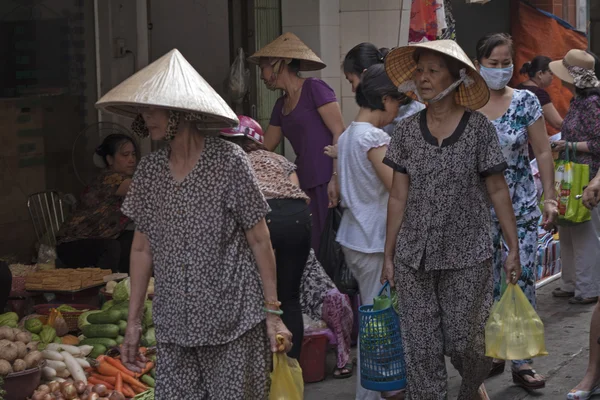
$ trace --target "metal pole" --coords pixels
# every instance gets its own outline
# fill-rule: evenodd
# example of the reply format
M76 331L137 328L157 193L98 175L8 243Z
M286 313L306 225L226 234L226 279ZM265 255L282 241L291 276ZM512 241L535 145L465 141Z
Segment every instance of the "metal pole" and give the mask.
M102 92L102 87L101 83L102 77L101 72L100 39L99 30L100 32L99 23L99 17L98 0L94 0L94 18L95 52L96 81L97 91L97 99L101 98ZM102 122L102 113L98 108L97 113L97 118L98 122Z

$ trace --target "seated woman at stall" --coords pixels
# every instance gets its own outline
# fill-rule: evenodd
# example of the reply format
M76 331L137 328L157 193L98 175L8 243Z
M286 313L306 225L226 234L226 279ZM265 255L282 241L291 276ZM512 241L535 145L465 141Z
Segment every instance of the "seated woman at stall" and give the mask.
M122 134L111 134L105 138L94 154L94 163L103 170L83 191L78 207L61 228L57 235L57 254L59 261L58 266L67 268L94 267L129 273L129 258L133 234L133 224L120 210L121 204L128 190L138 159L137 145L130 136Z

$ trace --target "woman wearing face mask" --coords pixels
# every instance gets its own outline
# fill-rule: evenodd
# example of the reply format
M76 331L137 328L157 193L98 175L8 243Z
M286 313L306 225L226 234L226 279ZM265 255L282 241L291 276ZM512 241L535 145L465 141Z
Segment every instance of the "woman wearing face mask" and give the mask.
M135 221L136 226L131 255L131 292L127 327L121 353L122 361L130 371L139 372L146 360L139 352L141 321L149 278L154 270L156 282L153 315L160 358L156 372L156 399L267 399L272 352L289 350L291 335L281 320L276 285L275 261L265 217L269 210L244 151L239 147L216 136L220 129L237 125L239 121L235 114L177 50L172 50L113 89L99 100L96 107L134 119L132 130L139 136L168 141L168 146L142 158L122 207L123 213ZM278 346L277 335L282 335L285 342Z
M285 94L278 99L273 109L270 122L264 136L264 146L271 151L275 150L285 136L290 142L296 155L297 172L301 189L309 195L312 218L312 247L318 255L321 234L324 228L328 207L337 207L339 200L339 191L336 162L322 153L325 147L336 143L344 128L342 114L333 89L321 80L314 78L303 78L299 76L299 71L310 71L323 69L325 65L299 38L290 33L285 33L250 57L249 61L260 65L262 80L268 88L274 90L282 89Z
M528 149L529 142L537 159L545 196L542 226L548 230L552 229L558 216L556 196L554 186L554 165L540 102L534 94L525 90L513 89L507 86L513 74L513 56L512 41L509 35L500 33L489 35L479 40L476 50L480 73L491 90L490 100L480 111L488 117L495 127L503 154L508 164L504 174L509 187L512 205L517 222L522 274L518 283L533 307L536 303L535 286L535 273L537 254L537 229L540 215L535 184L531 170ZM496 206L492 209L493 225L494 267L494 296L497 301L501 296L502 262L506 238L502 231L499 221ZM531 368L532 360L512 360L513 382L528 389L540 389L546 386L544 379ZM505 361L495 361L490 376L500 374L504 371Z
M514 215L503 171L506 167L494 127L484 115L476 111L489 101L489 89L465 53L454 41L440 40L393 49L385 60L386 70L392 81L401 91L428 104L427 109L399 123L393 135L384 162L394 170L392 187L389 193L383 279L397 286L402 334L407 370L407 399L447 399L447 375L444 355L448 355L463 379L457 399L476 399L479 388L489 371L490 361L485 355L485 325L493 299L492 250L490 238L491 223L490 204L494 205L510 250L504 267L511 283L516 283L520 275L519 246Z
M545 120L555 129L560 130L562 125L563 119L554 106L547 91L545 89L551 85L555 74L549 69L551 58L544 56L537 56L531 61L524 64L519 72L529 78L517 86L517 89L524 90L528 90L535 94L540 102L544 115Z
M390 123L397 115L398 107L406 96L398 91L387 75L383 64L377 64L366 69L356 89L356 100L361 109L356 118L341 136L338 143L338 163L343 213L336 240L341 244L345 261L358 283L362 304L371 304L381 288L380 279L384 256L386 209L389 191L392 185L393 170L382 162L390 141L390 136L381 129ZM377 400L381 397L379 393L365 390L357 379L356 400Z

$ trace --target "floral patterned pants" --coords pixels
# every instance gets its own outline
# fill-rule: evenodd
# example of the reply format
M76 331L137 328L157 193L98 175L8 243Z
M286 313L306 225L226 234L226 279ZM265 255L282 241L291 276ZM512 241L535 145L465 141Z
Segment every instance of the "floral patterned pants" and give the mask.
M272 358L266 333L266 326L264 321L231 343L216 346L186 347L168 343L158 343L158 354L157 375L155 396L156 400L190 399L205 400L227 399L236 400L254 399L259 400L267 400L270 384L270 376Z
M491 259L473 267L456 270L447 270L425 271L423 267L417 270L402 264L395 266L395 278L398 291L401 327L407 373L406 400L446 400L448 395L447 390L447 374L444 355L449 356L452 363L462 377L462 381L458 400L476 400L479 388L489 373L491 366L491 359L485 356L485 326L492 303L492 273Z
M535 274L537 259L538 231L539 213L534 213L529 216L517 219L517 231L522 271L518 284L534 308L536 307ZM496 220L492 225L493 242L494 250L493 262L494 270L494 300L497 301L501 298L502 274L506 252L506 249L499 224ZM525 363L531 364L533 360L513 360L513 365L517 367Z

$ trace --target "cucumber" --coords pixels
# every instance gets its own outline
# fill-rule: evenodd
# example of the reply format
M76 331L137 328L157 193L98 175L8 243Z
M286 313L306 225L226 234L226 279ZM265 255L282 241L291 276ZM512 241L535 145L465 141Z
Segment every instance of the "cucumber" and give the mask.
M153 388L155 387L155 379L154 379L149 375L143 375L140 379L142 382L149 386Z
M100 313L93 314L89 315L87 320L91 324L115 324L119 321L122 313L116 310L109 309Z
M119 329L119 334L124 336L126 332L127 324L127 322L122 320L121 319L118 323Z
M124 337L120 335L114 340L117 342L117 345L121 345L123 342L124 341Z
M117 344L116 340L109 338L86 338L80 342L80 345L102 345L108 348L111 347L117 346Z
M155 376L155 367L151 369L150 374L153 378L157 378Z
M101 355L106 353L107 349L106 347L100 344L95 344L93 349L87 357L94 358L94 359Z
M94 324L83 327L82 332L86 338L116 338L119 334L119 326L112 324L99 324L95 325Z
M120 303L110 308L110 310L117 311L121 314L119 319L127 321L129 311L128 306L128 302L123 302L125 303Z

